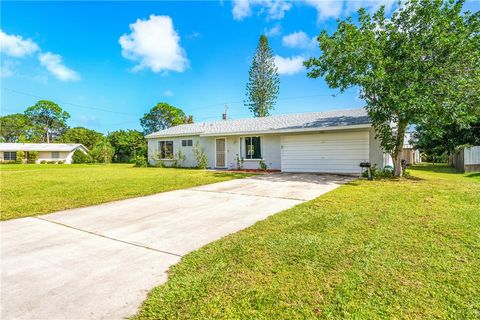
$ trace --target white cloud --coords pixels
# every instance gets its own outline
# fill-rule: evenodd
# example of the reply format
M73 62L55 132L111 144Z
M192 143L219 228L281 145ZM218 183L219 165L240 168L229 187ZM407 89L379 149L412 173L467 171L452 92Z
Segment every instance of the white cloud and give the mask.
M280 34L281 30L280 24L275 26L269 29L264 28L264 34L268 37L270 37L275 36Z
M282 44L287 47L296 48L312 48L316 46L316 40L314 36L314 38L310 38L306 33L302 31L298 31L287 35L282 38Z
M371 14L379 10L381 6L385 6L385 12L389 13L393 8L395 4L399 0L360 0L356 1L347 1L345 4L345 10L344 14L349 15L358 11L362 7L367 9Z
M167 90L163 92L163 95L167 97L170 97L174 95L174 94L171 90Z
M259 13L266 13L268 19L275 19L279 20L284 18L285 12L289 11L294 4L304 3L315 8L317 12L317 18L318 22L332 18L336 19L350 15L356 12L362 7L367 9L371 13L375 12L384 4L387 13L391 12L398 0L349 0L345 1L339 0L305 0L301 1L285 0L233 0L232 13L235 20L242 20L247 17L251 16L254 7L260 8Z
M186 38L192 40L190 39L194 39L202 37L202 34L198 32L193 32L191 33L186 36Z
M286 11L290 10L292 6L292 4L286 1L278 0L275 0L271 1L262 1L262 3L266 3L268 8L269 18L272 19L277 19L275 20L283 19Z
M5 78L12 76L15 72L15 68L18 64L18 62L17 61L9 60L2 59L1 63L0 72L0 77Z
M7 34L0 29L0 52L2 52L9 56L20 58L33 53L39 50L38 45L30 39L26 39L24 40L21 36L17 36L12 34Z
M371 13L375 12L384 4L386 12L391 12L397 0L353 0L349 1L331 0L305 0L306 4L313 6L317 11L317 20L322 21L331 18L339 18L344 17L356 12L361 8L364 8Z
M38 45L30 39L26 39L24 40L21 36L17 36L12 34L7 34L0 29L0 52L2 52L9 56L20 58L33 53L39 50Z
M155 72L163 72L172 71L183 72L188 66L188 62L185 51L180 45L180 38L173 26L172 19L168 16L161 16L151 15L148 20L138 20L129 26L132 31L129 35L125 34L119 38L119 42L122 48L122 55L128 59L140 62L132 70L137 71L148 68Z
M247 17L251 16L252 12L252 7L256 6L261 8L260 12L267 12L267 18L270 19L279 20L284 18L285 12L291 9L292 5L289 1L281 0L233 0L232 14L235 20L242 20Z
M0 51L6 55L17 58L24 57L40 50L39 46L30 39L24 39L20 36L16 35L10 35L0 30ZM63 81L73 81L81 79L79 76L74 70L70 69L63 64L61 56L50 52L43 53L39 52L38 59L41 65L45 67L57 78ZM1 77L8 77L14 74L14 68L19 62L7 60L9 61L2 60L1 69ZM36 76L35 79L45 79L45 77Z
M286 57L285 58L277 55L273 58L275 59L275 63L278 69L278 73L281 75L292 75L300 72L304 70L304 68L303 64L304 58L300 56Z
M43 66L58 79L62 81L75 81L80 79L80 76L73 70L64 65L61 56L57 54L54 54L50 52L40 53L38 57L40 64Z
M329 18L337 18L341 16L343 7L343 1L333 0L321 0L323 1L315 0L306 0L306 3L314 7L317 11L317 17L318 21L325 20Z
M251 15L251 13L250 0L233 0L233 4L232 13L234 19L237 20L241 20Z
M96 116L90 115L80 115L79 119L82 121L87 122L95 121L97 118Z

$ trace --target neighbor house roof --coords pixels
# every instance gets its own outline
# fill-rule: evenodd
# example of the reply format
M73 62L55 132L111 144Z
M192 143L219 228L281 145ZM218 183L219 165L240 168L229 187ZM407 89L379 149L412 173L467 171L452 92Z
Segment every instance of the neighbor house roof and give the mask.
M89 151L86 147L81 144L74 144L66 143L68 144L56 143L0 143L0 151L45 151L49 152L50 151L69 152L73 151L79 148L83 149L85 151Z
M371 123L364 109L351 109L349 110L343 110L284 115L232 120L227 120L179 125L147 135L146 138L152 138L172 136L200 135L204 136L225 135L252 133L270 133L293 132L326 130L343 128L347 126L352 127L369 127Z

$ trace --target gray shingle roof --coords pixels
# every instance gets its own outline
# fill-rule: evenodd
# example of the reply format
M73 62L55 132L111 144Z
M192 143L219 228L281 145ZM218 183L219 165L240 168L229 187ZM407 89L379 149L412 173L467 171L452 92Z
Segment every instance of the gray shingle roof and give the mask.
M296 114L271 116L267 117L217 121L180 125L163 130L147 135L147 138L153 138L169 136L196 135L211 135L255 133L267 132L271 133L288 131L289 132L315 130L332 127L343 126L362 125L371 123L364 109L351 109L349 110L340 110L325 112L319 112Z
M78 148L82 148L86 151L89 151L81 144L73 144L51 143L0 143L0 151L57 151L70 152Z

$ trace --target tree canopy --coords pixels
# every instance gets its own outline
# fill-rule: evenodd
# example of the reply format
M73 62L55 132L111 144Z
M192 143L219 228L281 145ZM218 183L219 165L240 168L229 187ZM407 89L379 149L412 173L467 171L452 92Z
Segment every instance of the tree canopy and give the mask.
M170 127L186 123L193 123L193 116L186 116L184 112L179 108L172 106L165 102L161 102L155 106L139 120L145 134L149 134L158 131L166 129Z
M277 67L275 64L273 53L268 43L268 39L265 35L261 35L249 72L249 79L246 86L246 93L247 99L244 103L256 117L261 117L268 116L275 105L279 90L280 81Z
M65 131L62 135L59 140L60 142L69 143L79 143L84 145L88 149L92 149L95 144L101 139L103 138L103 134L94 130L82 127L73 127L75 128L70 128Z
M360 87L360 96L366 103L365 107L376 131L376 135L385 151L391 155L394 161L396 176L402 175L401 160L400 154L403 147L405 130L409 125L425 123L440 118L443 124L471 122L471 114L480 106L480 13L462 12L464 1L412 0L402 5L387 19L383 7L372 16L363 9L359 10L358 24L354 23L351 18L339 22L337 30L330 36L325 29L317 38L322 52L321 57L308 59L305 64L309 71L308 76L313 78L324 77L330 88L338 88L342 92L351 87Z
M428 156L428 157L433 159L451 155L461 146L474 145L480 145L480 117L479 117L471 123L449 123L451 124L432 123L419 125L415 128L413 145Z
M112 146L115 150L113 157L113 162L130 162L133 158L137 156L147 157L147 143L145 138L142 133L136 130L118 130L108 134L107 138Z
M41 128L43 132L43 141L49 143L59 137L67 128L66 120L70 117L69 113L65 111L54 102L46 100L40 100L35 105L30 107L25 110L25 115L29 120L33 127Z
M100 163L110 163L114 154L115 150L111 144L105 136L98 141L96 143L90 151L89 154L93 162Z
M29 138L28 134L31 127L30 123L28 118L23 114L17 113L19 114L13 114L7 115L0 117L0 134L2 142L13 142L11 143L20 142L25 142Z

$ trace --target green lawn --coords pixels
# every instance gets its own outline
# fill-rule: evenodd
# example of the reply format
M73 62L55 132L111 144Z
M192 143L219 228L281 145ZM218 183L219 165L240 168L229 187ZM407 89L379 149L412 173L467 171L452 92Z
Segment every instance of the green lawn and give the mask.
M111 164L109 165L0 165L0 210L1 220L5 220L48 213L59 210L96 204L116 200L185 188L237 178L244 177L244 174L234 173L226 173L187 169L155 168L135 168L130 164Z
M277 214L245 230L228 236L184 257L179 264L170 269L168 283L153 289L136 317L140 319L304 319L321 318L392 319L409 318L480 319L480 174L454 174L446 167L418 167L410 172L419 180L381 181L354 181L314 200Z

